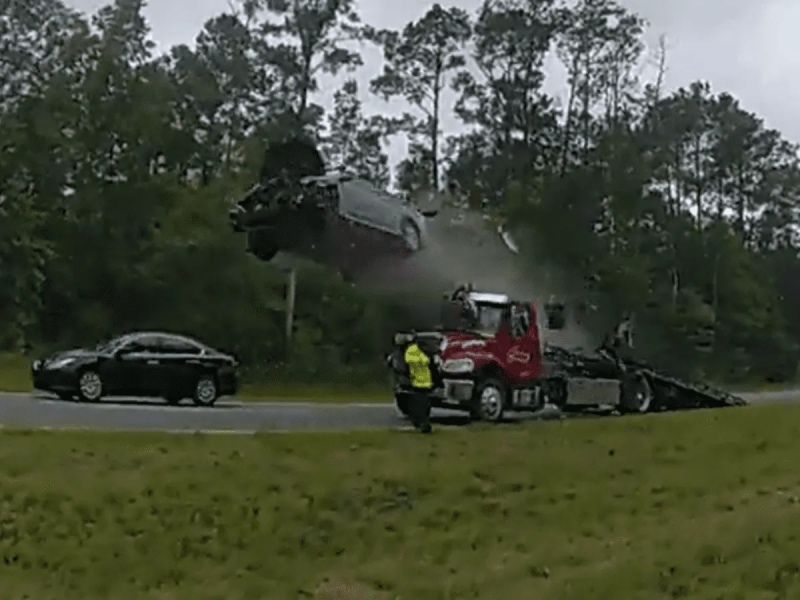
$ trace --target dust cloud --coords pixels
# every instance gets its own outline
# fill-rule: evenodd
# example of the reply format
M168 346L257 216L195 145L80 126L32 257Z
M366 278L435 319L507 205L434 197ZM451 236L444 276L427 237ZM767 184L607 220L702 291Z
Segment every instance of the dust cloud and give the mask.
M503 241L499 233L485 222L480 213L444 207L437 216L427 220L427 243L424 249L415 255L404 260L381 262L359 275L355 283L361 288L377 293L388 293L419 314L420 320L427 323L437 318L442 295L465 283L472 283L476 290L506 294L519 301L533 300L541 308L554 293L558 299L562 297L558 274L554 268L543 264L538 266L513 253ZM596 345L589 334L573 318L569 318L566 328L560 331L541 329L545 341L566 347L590 348ZM543 326L543 315L539 314L540 326Z

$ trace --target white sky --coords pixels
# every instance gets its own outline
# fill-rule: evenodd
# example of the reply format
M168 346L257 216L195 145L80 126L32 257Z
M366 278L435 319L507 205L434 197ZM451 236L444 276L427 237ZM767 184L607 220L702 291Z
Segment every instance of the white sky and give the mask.
M800 76L800 38L796 30L800 19L800 0L718 0L711 2L696 0L620 0L623 5L649 21L648 43L655 49L660 35L666 34L669 48L666 84L670 90L698 79L710 81L714 91L726 91L739 98L744 108L755 112L765 119L768 126L780 129L789 140L800 142ZM207 19L228 9L227 0L151 0L146 10L155 40L162 49L178 43L191 43ZM429 0L405 0L398 2L383 0L358 0L363 21L381 28L402 28L408 21L418 19L433 3ZM366 65L357 74L363 88L381 69L379 50L366 46L363 54ZM547 87L548 92L563 97L565 91L563 77L554 61ZM66 0L68 4L85 11L95 11L107 2L100 0ZM443 6L458 6L474 13L482 0L442 1ZM370 113L389 110L382 100L372 97L365 104L365 112ZM327 107L338 82L332 81L317 101ZM392 163L402 157L404 144L392 144ZM452 133L458 122L451 118L442 122L448 133Z

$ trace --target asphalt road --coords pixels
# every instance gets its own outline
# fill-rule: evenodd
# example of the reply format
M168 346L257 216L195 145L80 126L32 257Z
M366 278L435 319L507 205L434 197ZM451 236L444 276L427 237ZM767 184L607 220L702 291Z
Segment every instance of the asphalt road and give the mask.
M322 404L310 402L239 402L222 399L214 408L199 408L191 405L169 406L158 400L111 399L95 404L67 402L42 394L18 394L0 393L0 426L11 428L80 429L188 432L250 433L259 431L330 430L401 427L408 424L397 415L393 406L386 404ZM753 404L800 402L800 390L739 394ZM442 425L465 425L468 421L462 413L435 409L432 419ZM556 416L551 410L542 413L516 416L516 420L538 419Z

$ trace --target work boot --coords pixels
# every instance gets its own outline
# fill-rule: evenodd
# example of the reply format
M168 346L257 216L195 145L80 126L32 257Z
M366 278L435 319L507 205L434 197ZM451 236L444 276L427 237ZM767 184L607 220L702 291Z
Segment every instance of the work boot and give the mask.
M430 434L432 431L432 427L430 423L425 423L420 426L420 432L426 434Z

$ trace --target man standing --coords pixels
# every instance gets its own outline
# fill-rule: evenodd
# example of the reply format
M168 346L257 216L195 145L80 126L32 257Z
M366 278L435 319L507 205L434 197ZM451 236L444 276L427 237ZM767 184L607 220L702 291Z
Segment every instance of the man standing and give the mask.
M432 429L430 422L431 403L430 396L434 384L431 358L420 348L418 336L414 332L410 343L404 352L404 360L407 365L412 392L409 405L409 416L413 425L423 433L431 433Z

